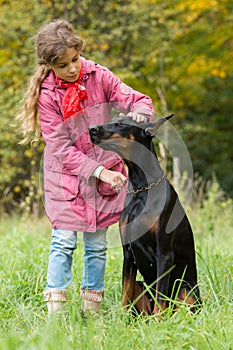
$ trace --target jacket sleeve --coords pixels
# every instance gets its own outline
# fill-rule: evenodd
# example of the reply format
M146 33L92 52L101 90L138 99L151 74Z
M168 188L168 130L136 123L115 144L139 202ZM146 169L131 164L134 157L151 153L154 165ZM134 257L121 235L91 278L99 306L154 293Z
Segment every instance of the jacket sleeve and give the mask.
M139 92L133 89L129 86L124 83L110 71L107 68L103 70L102 79L102 85L105 91L105 93L109 102L113 102L115 108L125 113L132 112L140 113L149 117L149 119L152 119L154 115L154 111L152 101L150 97Z
M75 146L73 145L68 126L63 121L59 108L56 111L56 106L48 92L42 90L38 103L38 106L40 114L40 124L42 135L46 143L46 163L50 171L61 172L73 175L77 175L85 178L88 180L91 176L93 172L100 164L86 155Z

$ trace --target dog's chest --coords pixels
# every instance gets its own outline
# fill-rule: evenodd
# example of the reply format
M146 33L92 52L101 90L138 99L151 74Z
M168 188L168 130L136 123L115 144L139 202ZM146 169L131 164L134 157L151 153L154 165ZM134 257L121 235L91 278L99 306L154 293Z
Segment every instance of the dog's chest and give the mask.
M127 218L127 221L130 222L134 221L140 214L145 208L145 207L147 203L147 197L148 197L146 192L142 192L144 193L139 193L135 196L131 194L128 194L125 201L123 213L122 213L125 218Z

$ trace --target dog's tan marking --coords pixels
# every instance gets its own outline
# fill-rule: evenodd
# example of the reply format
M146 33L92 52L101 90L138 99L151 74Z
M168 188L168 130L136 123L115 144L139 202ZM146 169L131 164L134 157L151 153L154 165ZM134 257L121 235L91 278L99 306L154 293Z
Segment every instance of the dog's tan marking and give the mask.
M133 276L128 277L124 277L122 292L122 306L124 307L128 306L132 301L133 303L134 286L136 277L136 273L135 273L131 275Z
M156 230L157 230L159 225L159 221L155 222L152 226L151 225L149 231L151 234L155 234Z
M135 140L135 138L133 134L130 134L129 139L133 141Z
M151 314L151 309L150 300L144 288L143 283L136 281L134 287L133 300L134 302L136 307L141 315L147 315Z
M120 138L122 138L122 136L120 134L116 133L113 134L105 140L108 140Z
M187 288L182 288L179 293L177 300L180 302L184 302L187 305L191 307L191 309L194 309L193 305L195 304L195 300L193 296L191 295L190 294L186 289Z

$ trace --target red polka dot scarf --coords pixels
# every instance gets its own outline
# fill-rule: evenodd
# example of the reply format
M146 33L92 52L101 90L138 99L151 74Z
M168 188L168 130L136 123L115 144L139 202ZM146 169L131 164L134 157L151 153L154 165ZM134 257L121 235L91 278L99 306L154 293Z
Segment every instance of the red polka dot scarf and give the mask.
M62 80L57 76L56 77L56 81L58 85L67 89L67 90L64 95L62 103L63 115L64 121L65 121L70 117L78 113L79 112L83 112L84 108L81 107L81 101L86 100L87 100L87 92L85 88L79 84L82 78L83 74L83 70L82 65L81 67L78 79L74 82L72 83L66 82Z

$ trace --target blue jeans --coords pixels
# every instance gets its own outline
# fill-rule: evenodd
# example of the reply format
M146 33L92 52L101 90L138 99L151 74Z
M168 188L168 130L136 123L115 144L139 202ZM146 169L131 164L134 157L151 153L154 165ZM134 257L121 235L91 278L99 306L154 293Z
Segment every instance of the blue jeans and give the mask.
M77 246L77 232L75 231L62 230L57 228L52 230L52 241L50 250L47 279L47 285L46 289L52 289L65 290L72 282L72 263L73 253ZM83 232L84 250L84 269L82 279L82 289L89 289L99 291L104 289L104 278L106 262L106 252L107 248L106 233L107 229L102 229L91 233L87 232Z

